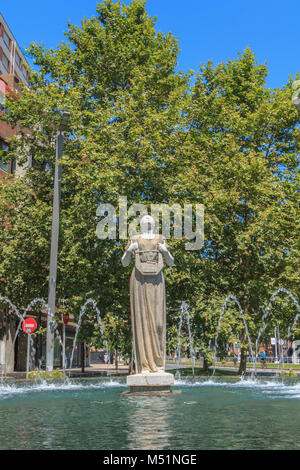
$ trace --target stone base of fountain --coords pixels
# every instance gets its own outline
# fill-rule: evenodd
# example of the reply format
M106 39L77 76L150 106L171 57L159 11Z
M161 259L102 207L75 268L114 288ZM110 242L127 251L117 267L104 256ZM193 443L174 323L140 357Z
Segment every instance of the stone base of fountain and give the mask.
M171 388L174 384L174 378L173 374L164 372L159 373L137 374L127 376L127 380L126 384L130 387L130 393L167 393L171 393Z

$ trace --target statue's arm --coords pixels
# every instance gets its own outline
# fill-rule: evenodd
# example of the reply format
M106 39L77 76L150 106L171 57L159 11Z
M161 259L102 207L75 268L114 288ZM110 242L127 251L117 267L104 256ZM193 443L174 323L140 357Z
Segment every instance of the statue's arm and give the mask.
M167 265L171 267L172 266L174 265L174 258L171 254L169 250L165 239L163 239L161 244L160 242L159 245L159 249L162 254L164 257Z
M127 246L121 260L123 266L126 267L130 264L133 250L134 252L138 247L138 245L136 241L131 240L130 244L128 245Z
M131 252L130 252L127 250L126 250L123 255L121 260L123 267L127 267L130 263L131 259Z

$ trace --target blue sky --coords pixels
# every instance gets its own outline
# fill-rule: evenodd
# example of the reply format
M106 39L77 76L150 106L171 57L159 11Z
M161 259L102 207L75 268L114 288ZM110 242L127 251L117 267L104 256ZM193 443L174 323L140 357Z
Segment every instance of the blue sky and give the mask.
M156 28L165 33L170 31L178 38L181 51L178 62L178 69L187 71L188 69L197 70L200 63L212 60L214 64L236 58L238 51L243 51L247 45L255 52L259 63L267 62L269 73L267 85L271 87L279 87L286 83L289 75L294 76L300 69L300 48L299 42L300 20L300 0L250 0L147 0L147 11L152 16L157 16ZM55 47L63 40L68 21L79 26L82 18L94 16L97 0L52 0L48 1L34 0L17 0L13 2L1 3L0 10L10 27L21 47L25 47L34 41L43 43L48 47Z

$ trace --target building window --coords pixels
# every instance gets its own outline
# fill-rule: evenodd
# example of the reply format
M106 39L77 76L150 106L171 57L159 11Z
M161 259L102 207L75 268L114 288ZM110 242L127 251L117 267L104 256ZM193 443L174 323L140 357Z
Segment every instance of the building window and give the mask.
M8 114L8 109L4 107L3 102L4 104L4 99L5 99L4 95L1 95L0 93L0 112L3 111L6 113L4 114Z
M9 72L9 61L5 55L3 54L2 58L2 62L4 67L7 72Z
M21 59L18 53L16 51L15 59L16 63L19 68L21 68Z
M5 31L4 29L3 32L3 38L4 42L10 50L10 42L11 42L9 37Z
M12 175L14 175L16 170L16 162L14 158L11 162L11 166L10 171Z
M4 160L2 156L1 158L1 169L6 172L8 172L8 164L4 162Z
M2 155L1 158L1 169L4 171L8 172L8 168L9 164L4 161L4 157ZM0 145L0 151L6 151L8 149L7 145L2 142Z
M25 78L27 75L27 71L24 65L24 63L22 63L22 69L21 69L24 76Z

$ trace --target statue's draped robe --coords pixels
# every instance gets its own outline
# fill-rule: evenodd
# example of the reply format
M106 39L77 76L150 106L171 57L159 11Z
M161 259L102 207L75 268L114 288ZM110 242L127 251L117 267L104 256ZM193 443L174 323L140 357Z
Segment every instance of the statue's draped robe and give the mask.
M136 373L141 373L143 369L152 372L157 372L159 368L164 368L165 356L166 316L166 309L165 286L162 270L156 275L142 275L140 271L135 267L132 272L130 283L130 295L133 342L136 366ZM131 241L137 241L141 262L155 262L155 257L163 255L148 251L158 249L158 244L163 242L162 236L157 236L153 239L145 239L140 236Z

